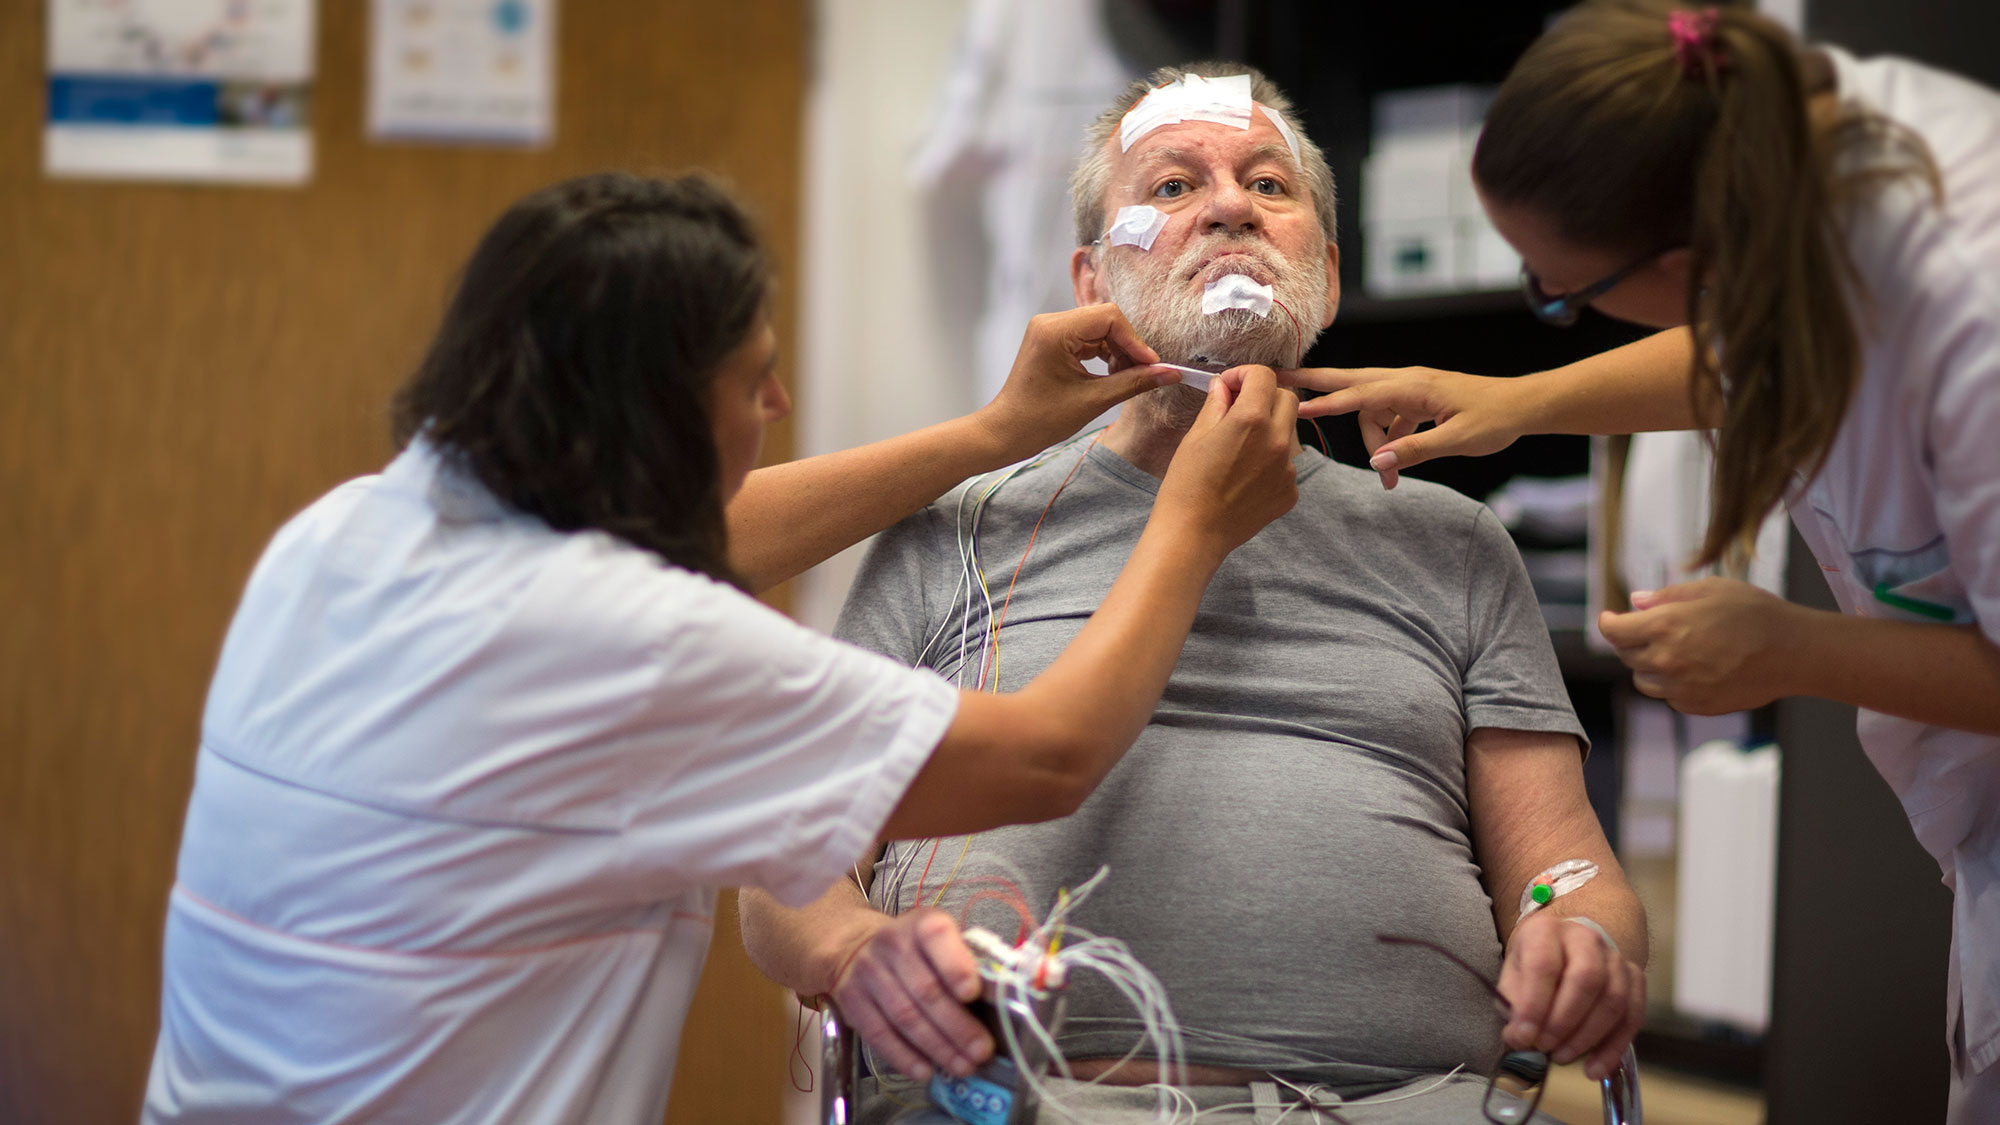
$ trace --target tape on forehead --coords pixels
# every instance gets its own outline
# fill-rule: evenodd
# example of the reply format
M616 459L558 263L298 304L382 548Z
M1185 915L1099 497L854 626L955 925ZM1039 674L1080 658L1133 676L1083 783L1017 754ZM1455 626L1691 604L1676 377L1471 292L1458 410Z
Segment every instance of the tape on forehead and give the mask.
M1133 245L1144 251L1149 251L1157 237L1167 224L1169 217L1166 213L1148 205L1121 206L1105 237L1111 245Z
M1120 128L1121 151L1128 151L1137 140L1156 128L1188 121L1208 121L1248 130L1253 107L1248 74L1209 79L1194 75L1186 75L1176 81L1152 90L1124 116Z
M1303 171L1303 165L1298 137L1294 130L1285 120L1283 115L1260 103L1258 107L1279 132L1290 151L1296 165Z

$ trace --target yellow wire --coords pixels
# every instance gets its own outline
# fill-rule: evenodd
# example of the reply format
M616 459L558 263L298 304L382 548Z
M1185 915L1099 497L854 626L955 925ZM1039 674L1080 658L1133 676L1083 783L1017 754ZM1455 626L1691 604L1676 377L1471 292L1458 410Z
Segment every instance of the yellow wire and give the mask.
M1062 937L1063 924L1059 919L1053 932L1047 956L1054 957L1060 948ZM1062 917L1060 913L1067 904L1068 894L1067 888L1059 888L1057 909L1059 918Z
M932 901L933 908L939 906L946 891L961 868L969 851L972 835L968 834L957 859Z

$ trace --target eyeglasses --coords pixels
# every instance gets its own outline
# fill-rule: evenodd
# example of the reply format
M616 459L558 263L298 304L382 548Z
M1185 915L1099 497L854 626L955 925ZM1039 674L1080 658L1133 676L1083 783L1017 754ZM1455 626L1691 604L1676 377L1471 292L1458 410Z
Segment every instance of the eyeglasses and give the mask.
M1578 320L1584 307L1605 294L1629 276L1658 257L1657 253L1649 254L1597 282L1561 295L1550 295L1543 288L1539 280L1524 262L1520 271L1520 284L1525 298L1533 314L1544 323L1561 327L1571 326Z
M1497 1125L1519 1125L1532 1119L1540 1102L1548 1066L1547 1056L1537 1052L1513 1052L1503 1057L1498 1069L1525 1084L1520 1092L1511 1092L1497 1086L1498 1074L1488 1077L1486 1094L1482 1102L1482 1111L1487 1121ZM1422 948L1440 955L1475 979L1492 998L1503 1021L1511 1019L1511 1006L1493 982L1453 953L1439 945L1423 939L1377 933L1377 942Z

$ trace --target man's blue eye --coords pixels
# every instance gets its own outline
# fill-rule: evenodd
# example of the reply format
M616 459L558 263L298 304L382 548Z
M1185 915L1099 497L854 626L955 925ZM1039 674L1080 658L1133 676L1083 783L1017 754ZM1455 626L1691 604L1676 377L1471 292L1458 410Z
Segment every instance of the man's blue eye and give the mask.
M1270 195L1284 194L1284 188L1282 184L1274 179L1266 177L1255 180L1252 186L1254 190L1261 194Z
M1176 179L1164 182L1154 191L1157 197L1170 199L1179 197L1188 187L1185 181Z

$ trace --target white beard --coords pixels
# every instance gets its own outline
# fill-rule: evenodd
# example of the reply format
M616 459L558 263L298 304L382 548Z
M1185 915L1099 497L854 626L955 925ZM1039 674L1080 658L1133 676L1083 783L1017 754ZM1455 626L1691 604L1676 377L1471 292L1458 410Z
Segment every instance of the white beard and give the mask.
M1136 263L1137 254L1105 252L1101 260L1106 290L1140 336L1166 362L1217 370L1246 363L1293 368L1318 336L1327 311L1327 267L1324 255L1314 255L1304 263L1289 262L1260 240L1244 235L1214 234L1191 242L1177 257L1163 282L1156 277L1140 277L1126 263ZM1269 273L1277 303L1283 305L1264 318L1241 308L1203 315L1200 289L1187 279L1226 242L1230 250L1255 257Z

